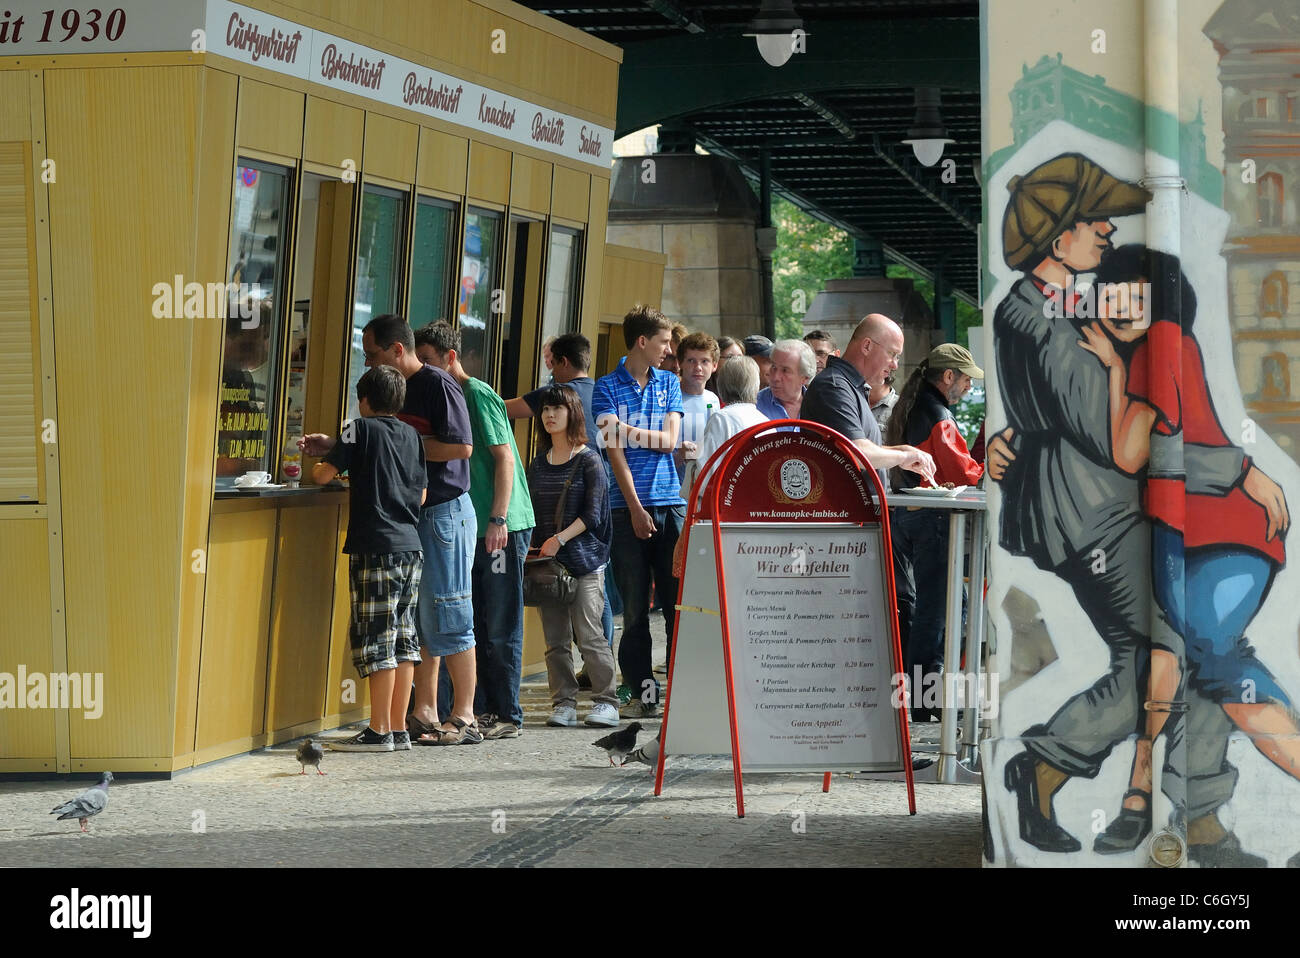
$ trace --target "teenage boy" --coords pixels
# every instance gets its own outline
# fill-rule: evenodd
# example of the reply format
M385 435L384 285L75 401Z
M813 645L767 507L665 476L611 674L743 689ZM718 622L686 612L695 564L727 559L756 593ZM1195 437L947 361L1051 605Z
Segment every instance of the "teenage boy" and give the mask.
M472 582L477 658L477 693L475 709L481 734L488 739L516 738L522 733L523 713L519 700L523 645L523 571L535 521L524 469L502 398L486 383L469 376L460 362L461 334L441 319L416 333L416 353L423 362L449 373L463 391L471 425L474 451L470 459L470 494L477 520L477 540L472 569Z
M426 497L426 475L419 433L395 417L405 400L406 384L400 373L387 366L369 369L356 386L361 418L346 425L342 443L316 433L298 441L308 455L326 457L312 468L313 481L323 486L341 472L349 472L349 521L343 552L348 555L351 602L350 639L354 666L369 685L372 719L364 732L330 747L340 751L390 751L411 748L404 722L415 665L420 662L415 613L423 560L417 528L420 508Z
M687 459L695 457L709 417L721 409L717 395L706 388L718 365L720 351L716 340L708 333L699 332L685 336L677 346L678 365L682 394L683 416L680 444L674 455L679 481L683 478Z
M620 713L631 719L658 715L659 687L652 670L649 618L649 592L652 575L658 592L666 598L662 605L670 645L674 626L673 606L678 587L672 572L672 554L686 516L672 455L678 441L682 412L681 388L676 376L657 367L671 347L672 324L662 313L650 306L637 306L626 315L623 325L627 353L613 372L598 379L593 397L593 409L616 482L611 489L613 570L624 604L624 631L617 655L625 684L632 689L633 699Z

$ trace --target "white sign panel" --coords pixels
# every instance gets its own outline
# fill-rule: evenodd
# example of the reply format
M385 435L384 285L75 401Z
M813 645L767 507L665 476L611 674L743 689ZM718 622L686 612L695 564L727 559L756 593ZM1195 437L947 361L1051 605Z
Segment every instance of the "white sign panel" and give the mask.
M0 56L170 51L191 49L197 32L204 24L204 0L171 0L163 4L154 0L112 0L102 3L59 3L30 1L0 3Z
M738 729L744 771L900 770L903 765L898 712L892 707L893 665L883 562L879 529L849 524L724 524L722 534ZM666 754L715 754L731 752L719 617L698 610L718 607L711 523L698 523L692 528L675 657Z

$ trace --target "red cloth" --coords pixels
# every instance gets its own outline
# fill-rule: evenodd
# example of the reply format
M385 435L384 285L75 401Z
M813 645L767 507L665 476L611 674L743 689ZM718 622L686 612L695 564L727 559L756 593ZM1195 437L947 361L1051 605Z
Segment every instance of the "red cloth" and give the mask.
M971 455L974 460L982 465L985 463L986 455L986 442L985 431L986 421L982 421L980 427L979 433L971 450Z
M1156 431L1169 436L1182 429L1186 443L1214 446L1232 446L1220 425L1208 391L1201 352L1194 338L1169 321L1154 322L1129 363L1128 394L1148 404L1157 412ZM1262 553L1282 565L1286 561L1282 536L1266 541L1268 519L1264 507L1247 496L1238 483L1226 496L1186 494L1185 511L1181 510L1183 486L1182 480L1147 478L1143 504L1148 516L1183 534L1186 548L1216 545L1237 545ZM1181 377L1169 359L1181 355Z
M930 454L934 459L936 468L935 479L936 483L951 482L957 485L975 485L982 476L984 467L971 456L954 420L946 417L936 423L927 437L917 448Z

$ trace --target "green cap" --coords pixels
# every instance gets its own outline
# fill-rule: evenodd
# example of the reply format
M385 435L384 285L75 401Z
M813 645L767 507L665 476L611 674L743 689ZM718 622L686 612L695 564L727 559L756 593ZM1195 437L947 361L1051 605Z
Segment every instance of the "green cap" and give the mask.
M984 371L974 363L973 355L965 348L955 343L943 343L933 348L927 356L927 364L930 369L953 369L970 376L974 379L984 379Z

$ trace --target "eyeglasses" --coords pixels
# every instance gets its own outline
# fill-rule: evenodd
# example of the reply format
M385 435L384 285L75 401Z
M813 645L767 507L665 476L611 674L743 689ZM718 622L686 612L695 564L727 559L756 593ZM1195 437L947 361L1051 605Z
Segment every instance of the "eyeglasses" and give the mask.
M901 350L893 353L889 353L885 346L879 342L869 337L866 337L868 341L878 346L887 353L889 359L895 362L900 362L903 357L903 351Z

